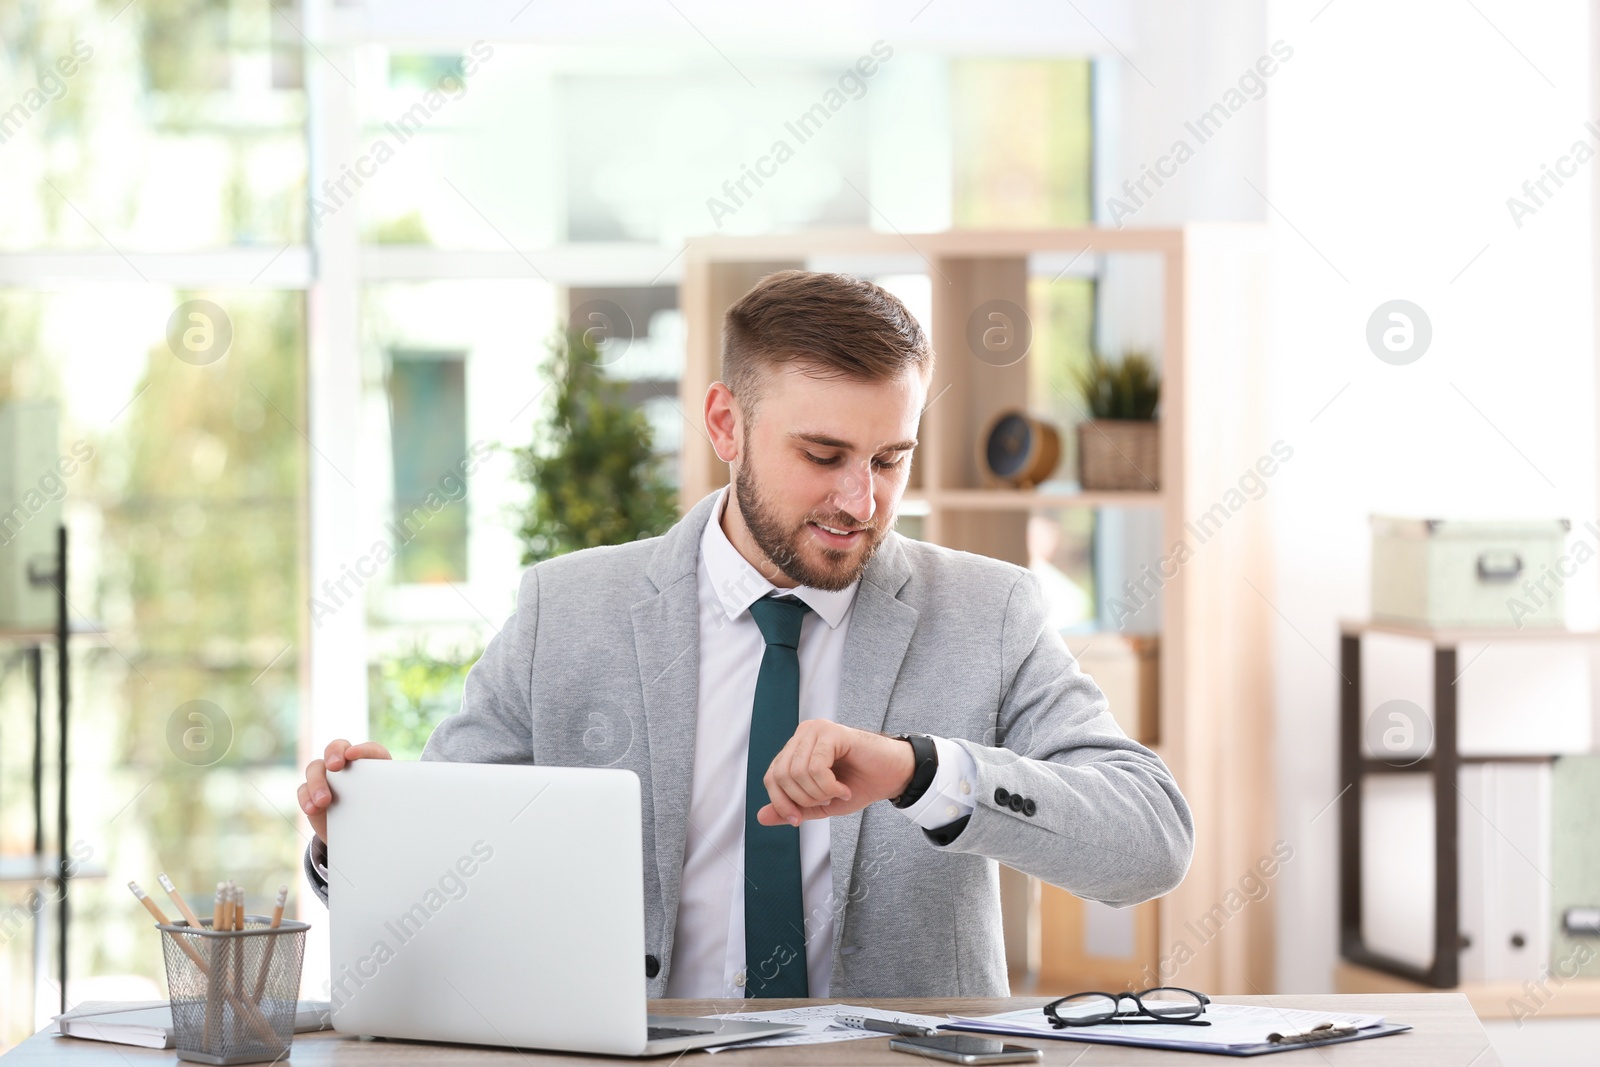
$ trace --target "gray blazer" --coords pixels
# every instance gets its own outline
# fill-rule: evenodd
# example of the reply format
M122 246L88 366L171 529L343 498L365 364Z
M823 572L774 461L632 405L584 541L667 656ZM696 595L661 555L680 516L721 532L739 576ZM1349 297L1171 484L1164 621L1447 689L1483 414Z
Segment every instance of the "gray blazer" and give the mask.
M851 727L894 734L920 732L952 738L973 755L977 768L976 809L960 834L943 846L884 802L830 821L833 895L832 998L1007 996L997 861L1093 900L1124 907L1167 892L1182 880L1194 847L1191 813L1163 762L1119 731L1095 682L1081 672L1046 618L1039 585L1024 568L890 534L869 563L858 589L844 653L837 720ZM661 537L573 553L532 566L523 575L516 610L467 676L461 709L436 727L422 758L441 761L622 767L642 780L647 953L660 962L647 995L662 998L670 972L685 847L696 729L698 659L697 556L702 533L716 499L712 493ZM306 867L314 888L327 900L308 851Z

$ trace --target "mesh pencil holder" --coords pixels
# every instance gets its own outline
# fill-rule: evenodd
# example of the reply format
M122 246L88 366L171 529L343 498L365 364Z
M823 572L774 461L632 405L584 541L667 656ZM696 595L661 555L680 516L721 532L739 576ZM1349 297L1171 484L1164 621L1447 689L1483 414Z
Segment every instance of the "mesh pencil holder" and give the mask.
M265 916L249 915L242 931L212 931L207 919L199 929L184 923L160 925L178 1058L205 1064L240 1064L285 1059L293 1040L307 923L285 920L274 929Z

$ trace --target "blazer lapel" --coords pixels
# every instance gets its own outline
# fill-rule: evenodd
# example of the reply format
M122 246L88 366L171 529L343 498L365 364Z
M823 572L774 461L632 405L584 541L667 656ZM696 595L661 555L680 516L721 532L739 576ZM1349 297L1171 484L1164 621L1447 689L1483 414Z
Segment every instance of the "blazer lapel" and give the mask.
M685 848L696 735L698 679L698 627L697 586L692 576L670 586L654 598L634 605L632 615L647 729L658 875L669 945L674 932Z
M657 595L632 605L631 614L646 724L656 860L667 943L672 943L677 915L687 831L696 736L699 652L697 565L700 539L717 495L713 492L694 506L664 537L645 570L659 591Z
M918 611L896 597L911 573L897 534L891 533L864 573L853 608L842 663L838 717L839 723L869 732L881 732L887 714L889 699L917 623ZM831 820L830 847L831 871L835 902L848 900L864 811ZM844 924L835 921L833 952L838 953Z

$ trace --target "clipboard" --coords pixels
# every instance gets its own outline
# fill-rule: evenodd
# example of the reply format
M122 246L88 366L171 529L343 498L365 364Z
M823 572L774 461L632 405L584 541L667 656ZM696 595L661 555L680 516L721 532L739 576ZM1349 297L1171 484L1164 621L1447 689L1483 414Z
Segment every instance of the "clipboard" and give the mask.
M1333 1031L1329 1036L1286 1041L1229 1041L1222 1035L1199 1027L1126 1025L1106 1025L1053 1029L1035 1008L983 1018L955 1017L941 1029L1005 1036L1179 1051L1238 1057L1249 1057L1388 1036L1412 1030L1411 1025L1392 1023L1378 1016L1356 1017L1357 1027ZM1328 1021L1328 1014L1295 1010L1283 1013L1294 1017L1284 1019L1283 1032L1293 1032L1293 1023L1308 1028ZM1241 1011L1259 1014L1260 1009L1235 1005L1213 1005L1207 1013L1216 1023L1238 1023ZM1254 1020L1256 1035L1264 1031L1258 1020Z

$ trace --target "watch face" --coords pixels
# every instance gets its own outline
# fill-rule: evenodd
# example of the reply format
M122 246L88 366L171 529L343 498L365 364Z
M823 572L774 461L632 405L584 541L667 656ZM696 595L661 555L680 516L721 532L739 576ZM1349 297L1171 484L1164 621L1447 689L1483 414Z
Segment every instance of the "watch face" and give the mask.
M991 432L985 447L985 461L991 472L1000 478L1011 478L1021 473L1025 467L1032 444L1032 431L1026 418L1018 413L1011 413L998 420Z

